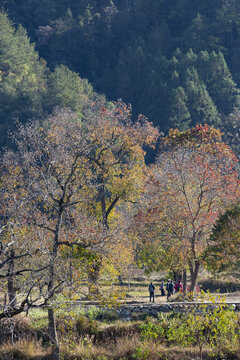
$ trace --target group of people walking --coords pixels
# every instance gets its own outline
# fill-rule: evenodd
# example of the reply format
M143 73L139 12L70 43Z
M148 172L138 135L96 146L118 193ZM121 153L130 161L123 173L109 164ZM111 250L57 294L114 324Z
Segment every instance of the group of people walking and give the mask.
M167 299L169 299L174 293L179 292L183 292L183 286L180 280L174 284L172 280L169 279L165 285L163 281L160 285L161 296L165 296L166 294L167 292ZM155 300L155 285L151 282L148 289L149 290L150 302L154 302ZM166 293L165 292L166 289Z

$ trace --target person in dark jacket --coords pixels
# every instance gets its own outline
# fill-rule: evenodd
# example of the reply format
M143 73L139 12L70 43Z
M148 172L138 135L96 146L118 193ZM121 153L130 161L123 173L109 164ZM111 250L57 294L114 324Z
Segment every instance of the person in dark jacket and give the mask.
M154 303L154 295L155 287L153 283L151 282L148 289L149 289L150 301L149 299L150 303L152 299L153 301L152 302Z
M174 287L173 281L169 279L166 285L167 295L167 300L173 295Z
M160 285L161 296L165 296L164 283L163 281Z

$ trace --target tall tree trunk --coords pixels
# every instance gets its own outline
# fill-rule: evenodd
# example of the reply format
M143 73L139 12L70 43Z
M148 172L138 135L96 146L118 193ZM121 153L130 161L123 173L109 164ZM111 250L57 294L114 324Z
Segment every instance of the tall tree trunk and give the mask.
M194 291L196 285L197 279L199 272L200 266L200 262L197 260L193 262L191 261L189 261L189 267L190 271L191 279L190 291Z
M99 288L98 283L101 265L102 261L100 256L96 255L97 258L96 258L90 266L88 270L88 284L89 298L98 298L99 294Z
M96 257L92 264L89 266L88 273L88 296L91 298L97 298L99 295L99 288L98 283L102 261L101 256L97 254L95 254ZM99 196L101 204L102 219L102 223L103 229L107 231L108 229L107 217L108 217L107 213L105 197L105 190L104 177L102 174L101 179L101 184L98 191Z
M56 225L52 253L50 263L49 273L48 292L51 296L54 290L55 274L55 270L58 251L59 235L60 230L61 226L62 218L63 211L62 202L59 204L59 208L58 219ZM60 358L60 352L57 334L54 310L50 308L48 311L48 328L50 341L52 345L52 359L55 360L59 360Z
M122 276L120 274L118 277L119 285L122 286L123 286Z
M59 360L60 358L60 352L57 334L54 310L50 308L49 310L48 308L48 328L49 338L52 345L52 359L55 360ZM50 275L50 280L48 286L48 291L50 295L53 290L54 286L55 259L54 255L51 260Z
M13 272L14 274L14 260L15 252L13 248L10 252L10 260L8 264L8 274L9 274L7 283L8 289L8 306L12 308L15 308L16 304L16 291L14 277Z
M180 281L178 280L182 280L182 272L178 270L174 270L173 272L174 276L174 282L176 283Z
M48 324L49 322L48 328L49 336L52 346L52 360L59 360L60 358L60 352L57 334L56 328L56 324L54 310L52 309L48 309Z
M101 180L101 186L99 188L99 194L101 203L102 217L102 223L104 228L108 229L107 216L106 204L105 197L105 190L104 179L102 175Z
M187 270L185 269L184 268L182 277L183 285L183 292L185 293L187 289Z
M73 247L71 247L70 256L70 260L69 258L70 263L69 264L69 277L70 285L72 288L73 282Z

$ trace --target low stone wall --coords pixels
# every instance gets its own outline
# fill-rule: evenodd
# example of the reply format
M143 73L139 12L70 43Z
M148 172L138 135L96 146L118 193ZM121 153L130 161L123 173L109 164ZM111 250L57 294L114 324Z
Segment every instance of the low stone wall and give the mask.
M203 305L200 303L193 302L189 303L178 303L156 304L146 304L138 305L140 304L130 305L123 305L116 311L122 319L130 320L134 318L146 315L147 316L152 316L157 318L159 313L167 313L172 311L176 312L185 313L192 311L192 310L200 307ZM228 303L223 305L227 307L232 307L236 311L240 311L240 303ZM216 309L218 305L216 304L209 303L208 306L210 310ZM201 311L201 309L198 310Z

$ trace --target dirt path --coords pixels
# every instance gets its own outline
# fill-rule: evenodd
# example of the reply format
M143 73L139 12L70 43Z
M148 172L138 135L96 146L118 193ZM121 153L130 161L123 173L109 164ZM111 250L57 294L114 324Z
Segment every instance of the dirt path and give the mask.
M140 306L147 306L152 304L149 301L149 297L147 296L141 296L143 297L138 297L130 299L124 299L126 300L119 302L122 306L126 305L135 306L133 305ZM176 302L172 301L167 302L167 297L165 296L163 297L159 295L155 295L155 301L153 305L182 305L180 304L189 305L193 305L199 302L196 301L185 301L181 302L177 301ZM238 292L239 293L227 294L220 294L221 298L223 298L225 303L228 304L233 304L240 305L240 293ZM99 306L99 303L94 301L88 301L80 300L76 302L76 303L80 305L87 306ZM217 303L221 302L217 299L217 293L216 296L216 303Z

